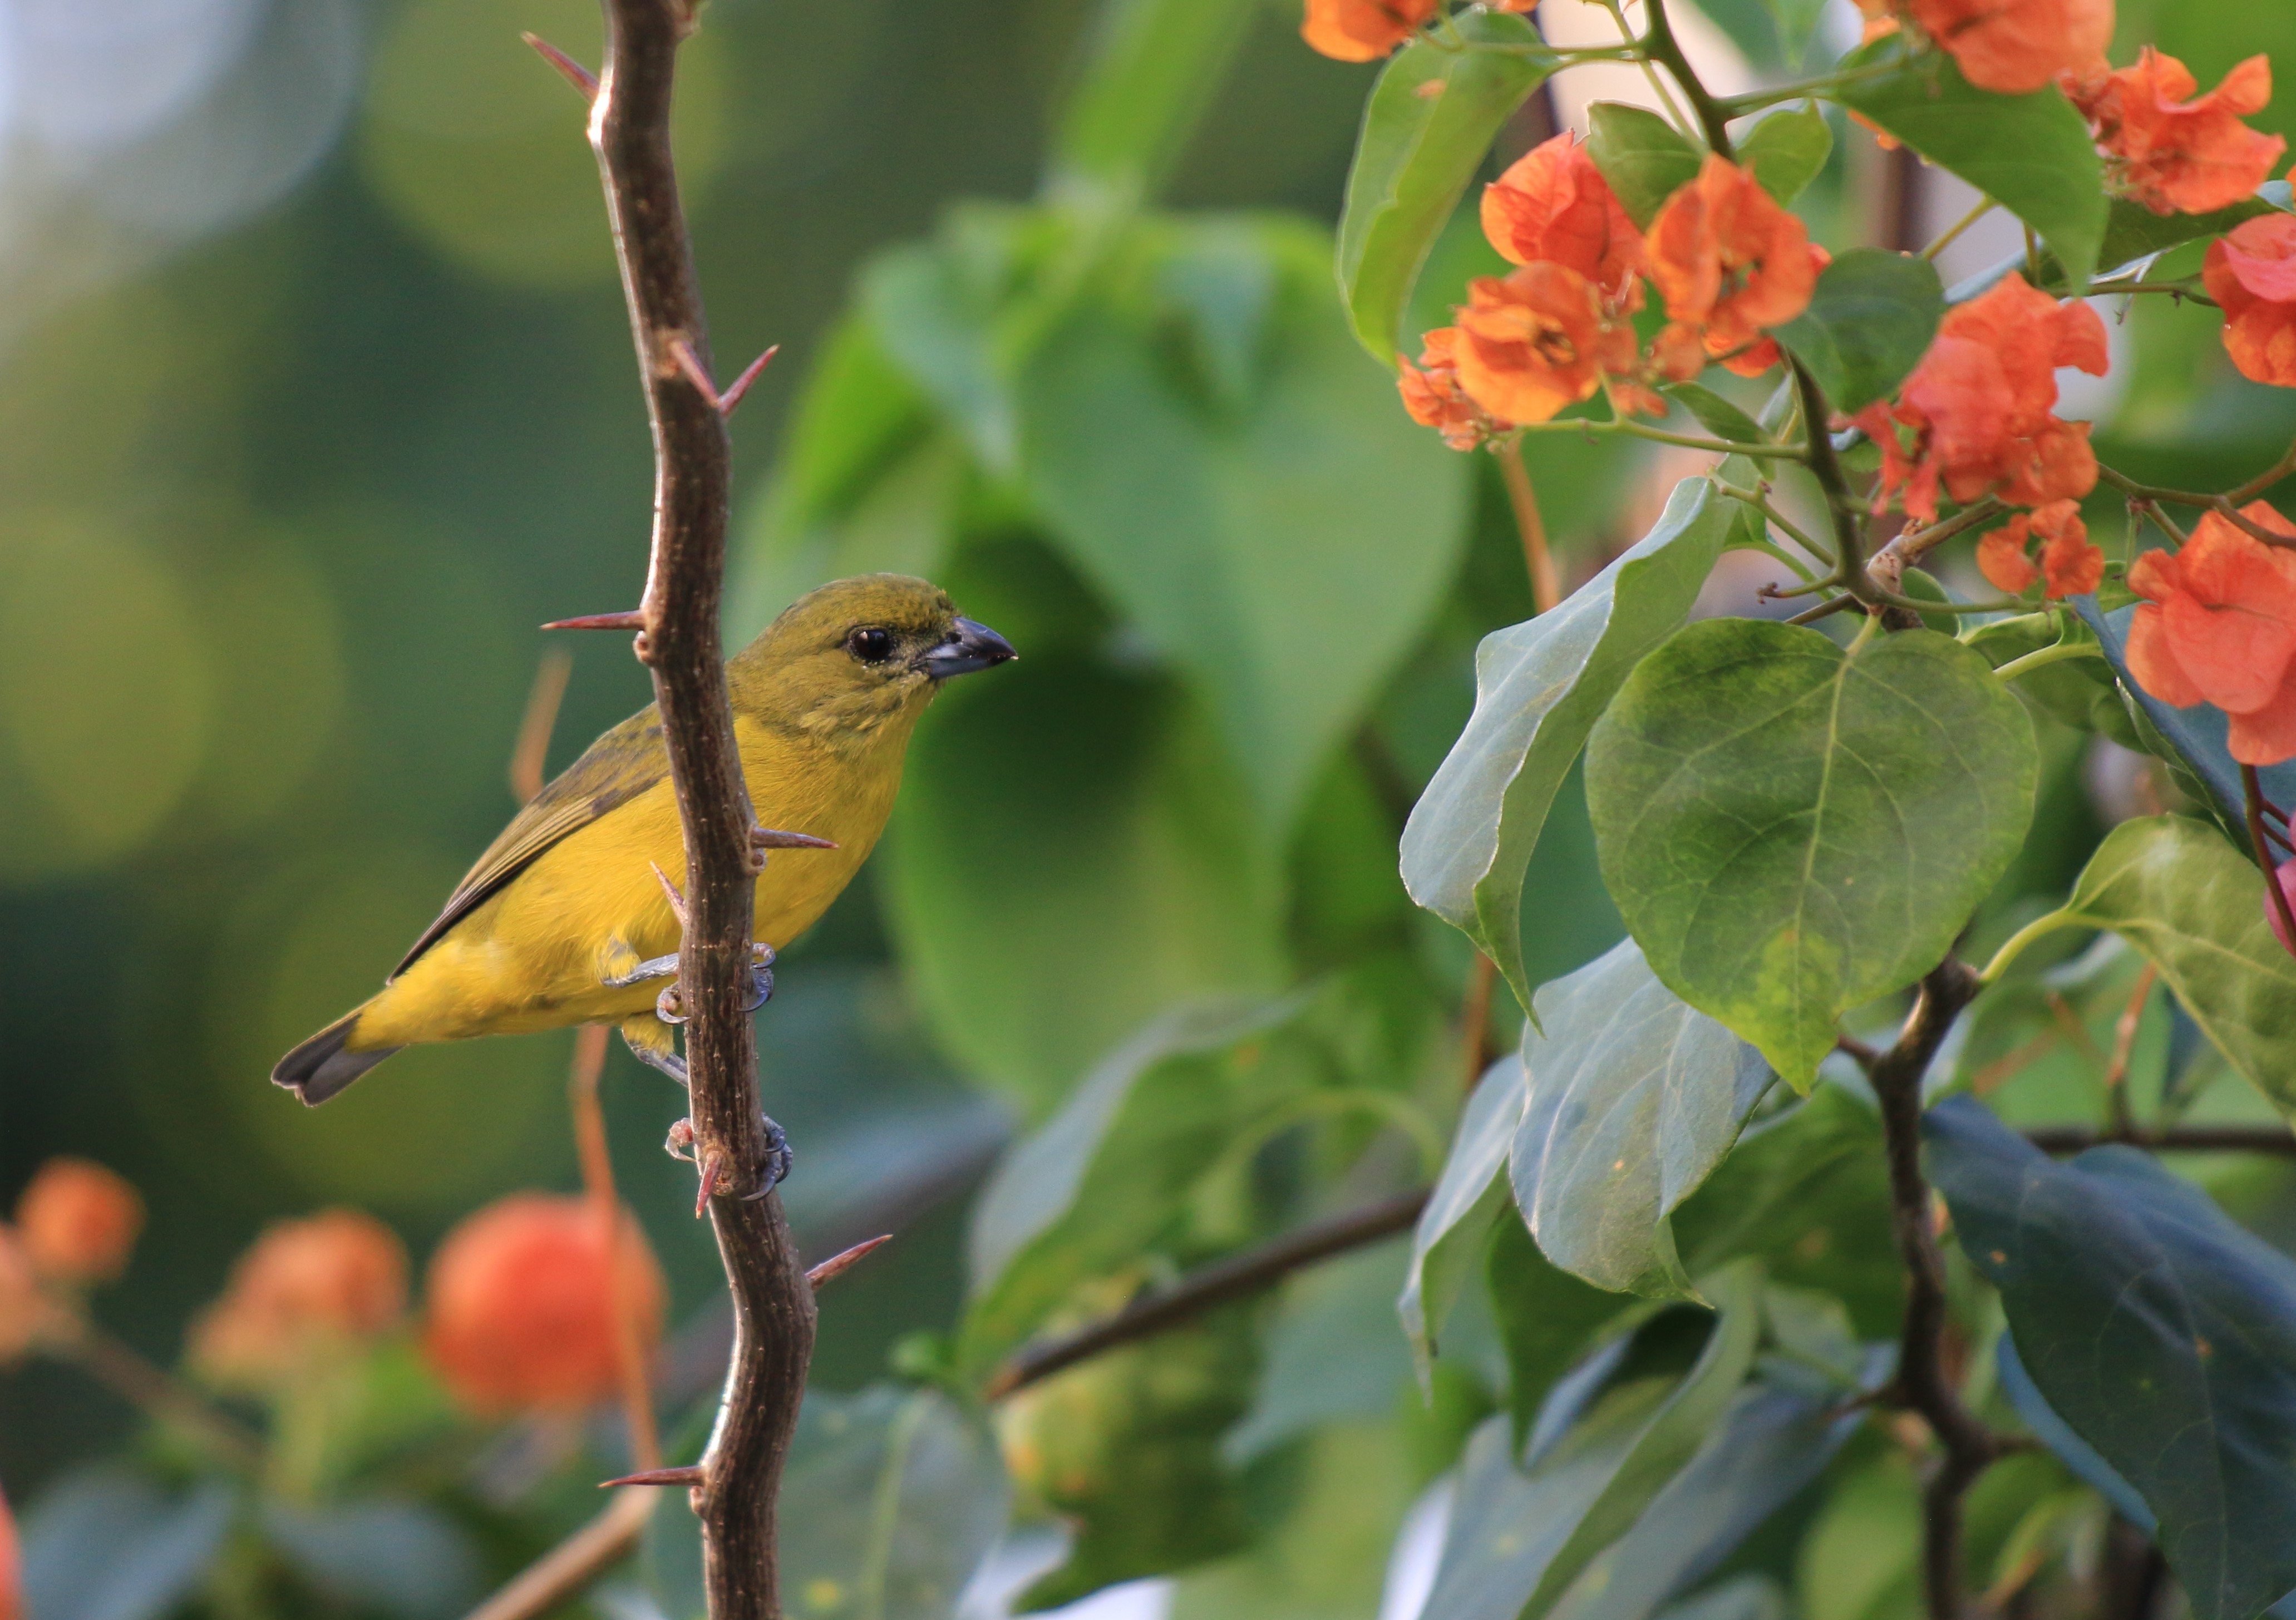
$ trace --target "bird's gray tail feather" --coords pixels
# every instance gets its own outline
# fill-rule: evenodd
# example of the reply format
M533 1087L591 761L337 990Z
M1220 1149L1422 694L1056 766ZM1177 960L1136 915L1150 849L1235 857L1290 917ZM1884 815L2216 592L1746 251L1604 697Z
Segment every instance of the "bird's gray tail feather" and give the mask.
M396 1047L360 1052L348 1051L346 1045L360 1015L354 1011L301 1043L280 1060L272 1073L273 1082L293 1091L306 1106L316 1106L335 1097L366 1072L401 1048Z

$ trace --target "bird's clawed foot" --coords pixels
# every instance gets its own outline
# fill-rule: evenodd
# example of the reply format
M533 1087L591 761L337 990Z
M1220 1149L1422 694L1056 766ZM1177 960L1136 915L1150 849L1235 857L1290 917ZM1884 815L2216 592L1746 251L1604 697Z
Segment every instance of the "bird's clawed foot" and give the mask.
M652 980L668 978L675 981L680 971L680 959L676 952L640 961L621 972L601 974L601 983L608 988L619 989ZM774 986L772 968L777 958L773 948L761 941L751 946L752 997L744 1003L743 1011L754 1011L769 1000ZM675 982L657 999L656 1016L665 1024L676 1024L685 1022L682 1002Z
M791 1172L794 1156L783 1129L768 1117L760 1117L767 1147L759 1188L743 1196L746 1201L755 1201L773 1191ZM716 1192L724 1167L721 1157L714 1152L700 1159L700 1180L695 1211L697 1217L706 1210L709 1199ZM664 1147L672 1157L696 1163L696 1137L690 1119L680 1119L671 1126Z

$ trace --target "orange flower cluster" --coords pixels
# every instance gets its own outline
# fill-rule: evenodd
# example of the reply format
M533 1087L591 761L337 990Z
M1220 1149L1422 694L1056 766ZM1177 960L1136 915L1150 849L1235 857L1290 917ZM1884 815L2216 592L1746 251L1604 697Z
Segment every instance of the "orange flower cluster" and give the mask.
M1868 39L1910 24L1948 53L1972 85L2005 95L2039 90L2066 72L2084 78L2102 70L2115 21L2113 0L1857 0L1866 17Z
M108 1168L84 1159L61 1156L46 1161L20 1196L16 1211L17 1228L26 1256L45 1280L71 1287L111 1280L123 1271L144 1222L144 1202L132 1186Z
M2248 220L2210 245L2203 264L2203 286L2221 307L2225 320L2222 340L2237 370L2253 381L2285 387L2296 387L2296 216L2274 213Z
M486 1416L517 1411L579 1411L610 1397L619 1385L618 1323L630 1320L649 1349L659 1338L666 1306L666 1284L636 1221L622 1214L618 1241L588 1200L527 1193L504 1198L471 1216L451 1233L432 1259L429 1273L428 1356L449 1389L469 1410Z
M2076 501L2069 498L2049 501L2029 514L2015 514L2007 525L1983 535L1977 547L1977 563L1986 580L2010 596L2022 593L2038 581L2046 581L2046 596L2052 600L2094 592L2103 579L2104 556L2100 547L2090 542ZM2038 534L2043 541L2038 569L2027 555L2030 539Z
M2203 514L2188 542L2176 554L2153 549L2138 555L2128 581L2139 596L2126 650L2130 671L2146 692L2174 707L2210 703L2230 716L2228 749L2234 760L2251 766L2274 765L2296 755L2296 550L2267 545L2214 511ZM2296 527L2260 500L2243 508L2242 515L2269 531L2296 537Z
M1472 282L1455 325L1426 333L1418 366L1400 364L1398 384L1408 414L1461 449L1518 426L1542 422L1606 389L1619 412L1665 412L1652 383L1693 377L1711 354L1751 375L1776 362L1776 347L1759 333L1801 313L1824 259L1799 220L1773 200L1747 172L1715 156L1662 206L1646 236L1637 232L1582 144L1567 133L1549 140L1510 167L1484 193L1480 214L1486 234L1515 271ZM1644 302L1645 277L1666 295L1670 323L1644 355L1630 321Z
M2102 375L2109 364L2103 325L2092 308L2076 300L2061 304L2012 273L1984 294L1948 311L1931 348L1903 386L1897 406L1877 401L1852 418L1884 452L1875 511L1899 496L1906 513L1924 523L1936 520L1939 488L1964 505L1994 493L2011 504L2031 506L2084 497L2098 477L2087 423L2067 423L2054 416L2056 368L2068 366Z
M334 1210L275 1225L237 1262L224 1296L193 1326L192 1360L207 1377L219 1383L260 1390L294 1380L319 1358L373 1340L394 1326L406 1310L407 1260L398 1237L373 1217L354 1211Z
M1777 346L1760 333L1792 320L1807 308L1827 255L1809 243L1803 222L1775 202L1750 172L1710 154L1695 181L1676 191L1653 218L1647 242L1651 274L1666 300L1670 325L1656 344L1661 369L1675 380L1686 380L1702 368L1704 356L1721 358L1726 367L1744 375L1756 375L1778 361Z
M1379 60L1404 44L1439 10L1439 0L1307 0L1300 35L1315 51L1336 60L1357 62ZM1490 9L1525 13L1534 10L1539 0L1498 0Z
M2196 79L2181 62L2146 45L2135 66L2081 79L2068 75L2063 88L2090 124L2113 183L2122 193L2160 215L2206 212L2230 206L2254 193L2286 150L2284 139L2249 128L2242 119L2263 110L2271 98L2271 68L2266 55L2252 56L2234 68L2217 89L2195 99Z

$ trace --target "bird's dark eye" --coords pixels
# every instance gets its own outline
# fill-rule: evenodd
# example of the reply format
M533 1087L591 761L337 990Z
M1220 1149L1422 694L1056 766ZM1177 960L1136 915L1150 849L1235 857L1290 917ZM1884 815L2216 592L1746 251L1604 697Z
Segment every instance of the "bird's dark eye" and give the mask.
M847 649L862 662L873 664L882 662L892 654L894 637L888 629L877 627L866 627L853 629L847 638Z

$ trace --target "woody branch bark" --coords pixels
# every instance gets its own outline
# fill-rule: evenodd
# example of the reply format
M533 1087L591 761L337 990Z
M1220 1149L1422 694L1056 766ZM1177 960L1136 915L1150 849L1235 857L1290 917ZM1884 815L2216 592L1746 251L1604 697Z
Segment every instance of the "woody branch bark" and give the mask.
M684 833L687 868L681 980L694 1142L735 1312L735 1337L722 1407L692 1499L702 1529L706 1587L711 1620L770 1620L778 1616L773 1518L781 1471L794 1428L815 1335L815 1303L777 1196L767 1187L770 1150L758 1097L753 1032L743 1004L750 989L753 886L751 812L736 751L718 632L729 489L729 448L721 400L709 387L707 330L673 165L668 127L676 53L696 21L685 0L604 0L606 53L589 119L648 405L655 465L654 521L636 653L651 671Z

